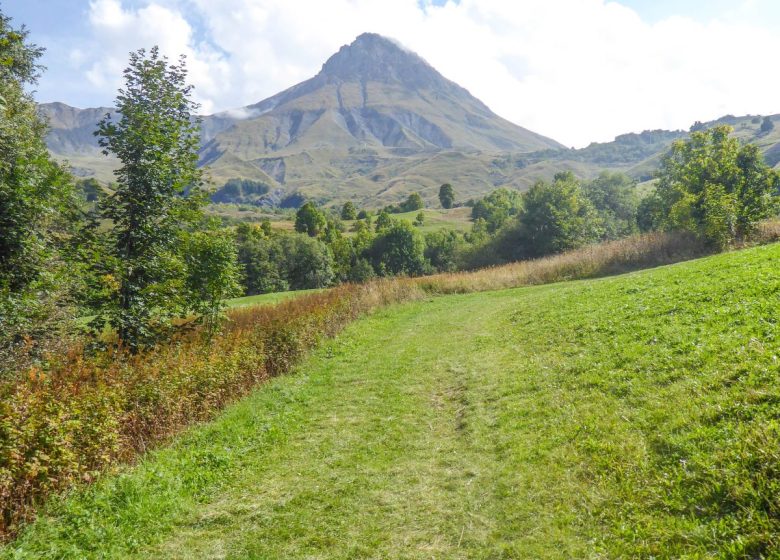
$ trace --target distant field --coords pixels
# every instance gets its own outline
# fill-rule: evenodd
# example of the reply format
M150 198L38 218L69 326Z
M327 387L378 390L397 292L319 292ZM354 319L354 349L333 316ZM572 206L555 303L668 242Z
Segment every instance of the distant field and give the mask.
M290 229L292 229L292 223L286 218L287 214L278 214L259 207L246 204L210 204L206 209L208 215L235 220L254 223L258 223L267 219L277 223L284 221L290 224Z
M454 208L449 210L437 209L423 209L425 217L424 225L418 229L422 232L438 231L443 229L463 231L468 231L471 227L471 208L464 207L462 208ZM420 211L414 211L412 212L393 214L393 218L414 222Z
M462 207L448 210L442 209L426 209L422 210L425 216L424 225L418 228L420 232L425 233L445 229L461 231L469 231L472 225L471 216L471 208ZM272 227L279 230L288 231L294 231L294 222L287 220L278 220L271 223ZM407 221L413 224L420 210L416 211L390 215L394 218ZM351 235L350 229L354 221L343 221L346 228L345 235Z
M309 290L304 290L281 292L263 294L248 296L227 300L227 304L229 308L244 307L258 305L266 305L273 304L307 294L322 291L318 289L311 289Z
M54 504L17 541L0 552L1 558L412 558L776 558L780 539L780 387L777 382L780 245L771 245L615 277L485 293L431 298L376 311L324 344L291 375L272 380L212 423L191 430L171 447L150 454L137 465Z

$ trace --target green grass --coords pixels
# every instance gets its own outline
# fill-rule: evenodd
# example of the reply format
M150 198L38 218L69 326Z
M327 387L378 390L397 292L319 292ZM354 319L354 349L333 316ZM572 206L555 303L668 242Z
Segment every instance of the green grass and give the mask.
M472 225L471 216L471 208L463 207L446 210L442 209L426 209L422 210L425 217L423 225L419 226L419 230L424 233L445 229L459 231L470 231ZM395 214L392 215L393 218L407 221L413 224L420 210L410 212Z
M262 294L235 298L226 301L228 308L244 307L260 305L270 305L305 295L322 291L321 289L308 289L306 290L300 290Z
M484 558L777 557L780 541L780 387L778 383L779 244L622 276L488 293L443 297L387 308L353 324L335 340L326 342L290 376L277 378L209 424L190 431L169 448L152 453L138 465L49 505L48 511L1 554L2 558Z
M449 209L422 209L425 219L423 225L418 227L419 232L426 233L445 229L464 232L470 231L472 226L471 213L471 208L464 207ZM420 210L410 212L391 214L392 218L413 223ZM294 231L294 221L272 221L272 228L282 231ZM343 234L349 237L355 234L350 230L355 221L348 220L343 222L346 230ZM375 222L376 214L373 219Z

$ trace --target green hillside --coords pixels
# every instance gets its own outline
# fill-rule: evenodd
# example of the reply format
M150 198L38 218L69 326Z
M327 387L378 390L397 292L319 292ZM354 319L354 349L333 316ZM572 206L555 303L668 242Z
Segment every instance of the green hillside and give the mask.
M358 322L322 347L290 376L274 380L209 424L188 433L169 448L151 454L140 464L49 507L47 514L2 551L2 558L622 558L632 557L747 558L776 557L780 540L780 391L777 384L778 310L780 245L772 245L617 277L469 295L441 297L388 308Z

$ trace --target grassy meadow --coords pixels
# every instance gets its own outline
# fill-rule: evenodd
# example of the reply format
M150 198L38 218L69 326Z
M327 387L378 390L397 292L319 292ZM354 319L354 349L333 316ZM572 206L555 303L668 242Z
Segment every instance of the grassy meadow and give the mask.
M311 289L307 290L295 290L283 292L278 292L246 296L231 299L226 301L228 309L263 305L273 305L288 300L297 298L309 294L317 293L323 290L319 289Z
M471 207L460 207L449 209L438 209L428 208L421 210L425 218L423 225L418 227L419 232L426 233L445 229L465 232L470 230L473 223L471 217ZM294 231L294 220L278 220L271 221L272 229L287 232ZM390 215L395 219L414 223L420 210L394 214ZM349 236L354 235L350 230L355 220L347 220L343 222L346 229L344 235Z
M425 219L423 225L419 226L419 230L424 233L441 230L470 231L472 225L471 212L471 208L465 207L460 208L444 209L422 209ZM401 213L392 215L394 218L407 221L413 224L420 211L416 211Z
M0 553L1 558L612 558L624 557L766 558L775 556L780 540L780 474L777 368L780 245L770 245L609 278L417 300L375 311L324 343L289 376L273 379L208 424L190 430L170 447L146 455L139 464L50 503L41 517Z

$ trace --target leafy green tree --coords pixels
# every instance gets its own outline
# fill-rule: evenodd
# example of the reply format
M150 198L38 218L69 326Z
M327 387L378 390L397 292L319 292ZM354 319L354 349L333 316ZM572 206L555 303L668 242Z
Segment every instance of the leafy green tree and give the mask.
M241 282L247 295L286 291L290 289L284 264L286 255L282 254L282 248L274 236L268 237L264 235L251 235L243 237L239 234L237 240L237 248L238 260L241 270Z
M235 241L238 245L248 239L255 238L262 238L270 234L270 230L267 234L262 225L258 225L246 222L241 222L236 226L235 233Z
M358 258L353 266L351 267L348 279L351 282L362 283L374 278L376 274L370 262L364 258Z
M662 229L665 220L663 202L655 191L643 198L638 205L637 214L637 225L640 231L645 232L654 231Z
M238 258L242 271L242 282L248 295L299 289L323 288L329 286L336 278L336 264L332 253L328 246L321 240L298 234L279 233L270 236L254 235L244 237L238 236ZM336 243L348 240L341 238Z
M626 175L618 173L603 172L595 179L583 185L583 192L593 205L602 221L603 239L615 239L633 234L637 231L636 217L639 202L636 192L636 186L634 181Z
M467 235L466 240L469 244L479 245L485 242L490 236L486 220L481 217L474 220L471 230Z
M573 249L598 240L602 232L597 214L591 203L582 191L579 183L571 172L556 173L552 183L538 182L524 195L523 207L518 216L519 226L517 232L518 249L523 257L537 257Z
M375 226L375 230L377 233L391 226L395 221L388 212L382 210L377 217Z
M28 347L46 339L67 316L72 272L64 266L62 249L73 219L73 186L69 174L51 159L44 141L48 126L39 115L34 101L28 90L36 83L42 68L38 62L44 50L29 43L27 29L14 29L10 19L0 12L0 151L0 372L15 368L15 357L22 346Z
M300 233L305 233L312 237L317 237L320 233L324 231L327 226L327 217L311 202L307 202L296 212L295 226L295 230Z
M426 268L426 263L424 254L425 243L421 234L407 221L399 220L393 222L387 227L380 231L371 246L366 252L366 256L370 259L375 270L383 274L395 275L399 274L416 275L422 274Z
M518 191L510 190L503 187L492 192L482 199L475 202L472 208L472 218L475 222L480 219L484 220L488 233L494 233L509 220L509 218L517 214L522 205L522 196Z
M350 201L346 201L342 207L341 214L341 218L344 220L355 220L357 217L357 211L355 205Z
M370 219L359 219L355 220L350 228L350 231L357 232L361 230L366 228L370 229L371 227Z
M333 257L327 245L321 241L304 236L287 234L278 237L281 247L281 252L284 256L283 260L284 274L291 290L322 288L330 286L335 278Z
M368 222L362 220L358 222L361 226L354 230L355 233L351 240L356 255L362 254L373 242L375 236Z
M213 333L220 324L227 299L240 295L240 270L238 265L235 239L227 231L219 231L214 223L210 229L185 233L184 253L186 270L185 291L187 300L192 302L192 310L202 318L209 332Z
M722 246L734 239L748 236L760 221L773 213L777 207L776 196L780 181L776 172L766 165L756 145L741 145L737 139L730 136L731 126L721 125L708 130L692 133L689 140L675 142L660 164L656 194L662 219L661 226L667 229L683 229L693 232L717 246Z
M327 243L333 257L333 267L335 275L335 281L342 282L348 281L350 277L350 272L357 257L351 238L342 236Z
M191 87L185 83L187 74L183 56L177 64L169 64L154 46L150 51L141 50L131 53L129 67L124 71L125 85L117 97L115 117L108 113L100 122L96 133L104 153L114 155L122 165L115 173L117 184L114 193L100 202L101 217L112 225L108 235L109 254L102 265L117 284L117 289L101 307L94 325L100 330L105 321L115 328L122 343L132 350L151 344L172 327L172 318L183 317L202 307L200 301L192 300L186 289L188 270L183 255L186 233L197 228L202 218L202 207L206 199L201 188L203 176L197 166L199 142L199 121L193 117L197 106L190 98Z
M463 235L459 232L450 230L441 230L429 233L425 237L425 247L424 256L430 264L436 271L443 272L450 272L457 270L457 264L459 251L464 247L465 243Z
M410 194L406 200L400 206L400 210L403 212L410 212L424 208L424 202L422 198L419 193L414 192Z
M762 121L760 129L761 133L767 133L771 132L774 128L774 124L772 120L769 116L765 117L764 117L763 121Z
M438 196L442 207L446 209L449 209L453 207L455 199L455 195L454 190L451 184L445 183L440 186L439 192Z
M414 221L414 225L420 227L424 225L425 221L425 216L424 212L420 211L416 216Z

